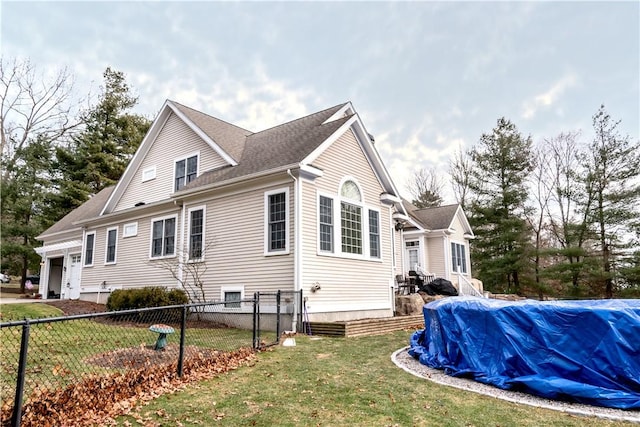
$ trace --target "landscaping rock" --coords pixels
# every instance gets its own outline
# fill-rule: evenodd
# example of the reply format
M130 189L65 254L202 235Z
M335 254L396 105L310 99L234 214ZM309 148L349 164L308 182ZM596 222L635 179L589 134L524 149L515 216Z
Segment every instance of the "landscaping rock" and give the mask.
M400 295L396 297L396 315L407 315L422 314L422 308L424 304L423 298L420 294Z

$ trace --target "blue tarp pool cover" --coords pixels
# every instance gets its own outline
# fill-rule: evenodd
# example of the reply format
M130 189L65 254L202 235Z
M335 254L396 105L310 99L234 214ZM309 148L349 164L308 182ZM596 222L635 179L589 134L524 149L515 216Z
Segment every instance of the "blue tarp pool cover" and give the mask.
M571 401L619 409L640 409L640 300L606 300L542 302L530 300L514 302L465 297L450 297L424 305L425 329L412 334L409 353L423 364L433 368L440 369L453 376L473 378L477 381L506 389L521 391L547 398Z

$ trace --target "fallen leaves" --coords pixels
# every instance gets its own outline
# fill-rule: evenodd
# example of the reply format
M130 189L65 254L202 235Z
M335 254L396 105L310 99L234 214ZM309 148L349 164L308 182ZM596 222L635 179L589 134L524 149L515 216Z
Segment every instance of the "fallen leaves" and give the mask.
M200 352L184 361L182 378L177 375L177 363L150 366L145 364L141 367L135 367L123 373L117 373L99 376L95 375L83 377L82 382L70 385L63 389L49 390L41 388L34 391L23 407L21 425L25 427L35 426L42 427L64 426L115 425L114 417L130 413L138 425L152 426L156 424L151 419L132 412L135 408L158 396L183 389L188 384L207 379L223 373L251 363L255 360L255 353L249 347L230 352ZM0 412L3 426L11 421L12 402L3 402ZM52 369L55 376L64 374L60 367L56 366ZM155 415L162 418L167 415L159 411ZM215 418L220 419L224 418L224 414L218 413ZM124 425L132 425L128 421Z

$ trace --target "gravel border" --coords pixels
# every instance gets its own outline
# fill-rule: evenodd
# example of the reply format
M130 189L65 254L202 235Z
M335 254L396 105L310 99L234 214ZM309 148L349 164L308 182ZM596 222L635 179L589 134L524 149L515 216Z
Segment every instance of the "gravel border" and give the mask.
M405 347L396 351L391 355L391 359L395 365L412 375L432 381L439 384L477 393L482 394L515 403L555 410L574 415L587 416L638 423L640 424L640 411L631 410L631 411L593 406L589 405L550 400L519 392L505 390L469 379L453 377L445 374L443 371L427 367L408 354L409 347Z

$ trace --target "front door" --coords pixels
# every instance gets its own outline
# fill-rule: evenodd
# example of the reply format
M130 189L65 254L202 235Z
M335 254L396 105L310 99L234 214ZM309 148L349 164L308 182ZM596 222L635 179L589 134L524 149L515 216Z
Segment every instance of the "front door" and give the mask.
M70 257L71 261L68 276L68 281L66 285L67 288L65 294L64 299L79 299L80 293L80 284L81 254L76 255L71 255Z
M420 258L420 243L418 239L414 241L407 241L405 245L405 254L406 266L405 264L406 271L416 270L416 265L422 265Z

